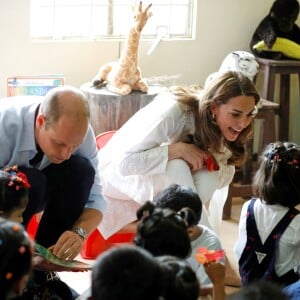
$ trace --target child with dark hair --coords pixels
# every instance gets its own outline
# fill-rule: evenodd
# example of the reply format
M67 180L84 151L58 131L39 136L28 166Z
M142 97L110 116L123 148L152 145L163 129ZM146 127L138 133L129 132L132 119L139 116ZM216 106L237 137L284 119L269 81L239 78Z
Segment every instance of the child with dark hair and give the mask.
M28 190L30 186L26 175L17 168L17 166L9 167L0 170L0 216L11 221L22 223L23 219L22 215L28 203ZM49 297L46 299L53 299L57 300L61 299L66 300L72 298L72 292L68 286L63 282L55 278L55 280L46 280L43 282L35 277L34 278L31 273L31 278L27 282L26 288L19 299L27 300L35 298L42 299ZM38 272L39 264L33 257L33 268L36 275ZM74 290L74 297L78 295ZM46 276L46 272L41 272L42 274ZM1 237L0 239L0 249L1 247Z
M245 285L253 281L261 278L269 281L278 282L282 285L287 286L299 280L299 276L300 256L300 238L299 234L300 226L300 216L298 211L294 207L300 203L300 147L296 144L288 142L277 142L267 145L260 159L259 167L253 179L253 186L256 197L245 203L242 208L239 226L239 237L235 247L235 252L239 262L239 268L242 284Z
M134 239L135 244L147 250L155 256L173 256L179 259L187 259L191 254L191 244L187 229L193 224L195 224L197 218L192 209L185 207L181 209L177 212L168 208L164 208L156 207L153 202L146 202L137 212L138 223L136 235ZM220 300L224 299L225 266L221 263L218 262L205 264L205 269L213 285L209 292L213 294L213 300ZM190 266L190 270L195 274L188 280L194 286L197 276L193 269ZM197 297L202 294L201 289L197 289L198 294ZM200 282L198 281L196 285L200 287ZM176 299L188 299L186 298L173 298ZM188 264L187 260L184 264ZM169 286L172 291L174 289ZM179 276L181 272L176 275ZM171 297L165 299L172 299Z
M118 247L115 247L108 250L98 257L92 271L92 278L91 297L87 299L96 300L153 300L159 300L160 298L162 286L162 274L159 264L149 252L139 247L129 246L122 246Z
M16 222L22 223L23 219L22 215L27 205L28 201L28 190L30 185L25 174L19 171L17 167L13 166L14 167L5 168L0 171L0 216L4 218L9 219Z
M11 167L7 167L0 170L0 218L19 223L23 223L23 217L22 215L28 204L28 195L30 186L26 174L20 171L16 165ZM38 296L41 300L46 293L50 300L51 299L57 300L62 299L66 300L70 298L64 297L59 298L56 290L62 294L61 291L66 290L71 296L71 292L64 282L47 282L47 287L41 286L28 276L33 274L24 271L24 278L21 278L16 284L22 286L22 294L18 299L28 300ZM15 252L12 245L10 256L11 260L4 261L5 259L3 249L8 252L10 246L6 247L3 243L6 237L2 238L0 232L0 278L0 296L4 295L1 292L6 287L2 286L3 278L2 267L6 262L13 265L14 257ZM1 223L0 226L0 231L4 231L1 233L16 235L7 241L17 244L22 237L25 242L28 238L23 237L23 230L26 230L21 226L14 226L10 225L11 229L3 228ZM14 260L18 262L15 267L20 266L20 275L24 267L22 264L23 255ZM30 255L30 271L32 263L34 271L38 265L38 264L33 257L31 264L31 252ZM8 282L7 288L10 288L10 283L15 281L13 280ZM23 247L20 247L20 251L27 250ZM28 285L24 288L23 283ZM50 296L50 286L52 294ZM50 297L53 293L52 299ZM18 290L18 294L21 294Z
M173 209L172 210L176 211L180 211L182 208L187 207L193 210L195 217L195 221L194 219L195 224L198 224L200 220L202 211L202 203L200 198L198 194L191 188L187 186L183 186L176 184L172 184L161 191L154 197L153 202L157 207Z
M166 255L173 255L182 258L187 258L191 252L191 243L186 229L194 222L195 216L192 210L188 208L184 208L178 212L168 209L156 208L152 202L148 201L138 209L137 214L138 222L136 234L134 238L134 243L139 246L147 250L155 256Z
M188 300L197 300L199 297L200 289L200 285L198 281L197 277L195 273L187 262L186 260L173 256L167 255L155 257L163 271L163 283L164 281L162 296L164 300L179 300L183 299Z
M288 300L289 298L282 292L281 287L277 284L273 282L263 280L259 280L251 283L243 287L237 292L231 295L226 299L231 300L252 300L256 299L263 300L269 300L273 299L280 300Z
M14 299L22 294L31 271L32 259L32 245L29 237L21 224L6 219L0 218L0 297L4 300Z
M173 184L160 192L154 197L153 202L157 207L173 209L175 211L180 211L182 208L187 207L191 209L194 213L195 219L187 229L188 234L190 238L192 247L192 253L188 259L188 261L193 269L196 273L201 286L202 295L212 292L212 288L205 288L205 285L212 285L212 283L205 271L204 266L198 263L194 255L199 247L205 247L209 250L218 250L223 248L220 240L215 233L211 229L204 225L199 224L202 211L202 203L198 194L192 188L185 186L181 186L177 184ZM224 260L222 260L223 264Z
M174 256L166 255L156 257L157 262L158 261L163 272L163 284L162 299L169 300L179 300L183 299L188 300L195 300L199 299L199 294L201 294L201 287L195 272L187 261ZM225 266L217 262L211 262L204 265L213 283L213 300L223 300L225 297L224 287L225 273Z

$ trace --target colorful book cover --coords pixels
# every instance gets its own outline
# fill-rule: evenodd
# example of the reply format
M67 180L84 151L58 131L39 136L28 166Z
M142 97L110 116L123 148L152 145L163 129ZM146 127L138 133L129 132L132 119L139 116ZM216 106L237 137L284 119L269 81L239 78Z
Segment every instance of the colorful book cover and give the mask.
M76 260L64 260L57 257L51 253L48 249L37 243L35 243L35 248L36 252L34 252L33 259L33 261L34 269L44 271L58 271L56 272L65 271L86 271L91 269L92 265Z
M7 78L7 97L13 96L34 95L43 96L50 90L55 87L59 86L64 85L64 76L59 74L55 75L50 75L28 76L13 76Z

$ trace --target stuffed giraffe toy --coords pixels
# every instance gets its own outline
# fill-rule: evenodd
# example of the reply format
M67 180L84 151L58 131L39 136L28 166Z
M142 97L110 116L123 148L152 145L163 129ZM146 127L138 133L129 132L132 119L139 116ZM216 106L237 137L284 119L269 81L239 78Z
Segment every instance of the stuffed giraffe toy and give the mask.
M133 90L138 90L147 93L148 89L146 82L142 80L140 68L138 66L138 49L141 32L148 19L153 14L149 11L152 4L149 4L143 11L142 2L141 0L138 6L135 7L134 20L133 26L131 28L123 50L119 59L118 62L111 62L101 66L93 82L93 86L96 86L106 81L107 83L107 89L112 92L122 95L128 95Z

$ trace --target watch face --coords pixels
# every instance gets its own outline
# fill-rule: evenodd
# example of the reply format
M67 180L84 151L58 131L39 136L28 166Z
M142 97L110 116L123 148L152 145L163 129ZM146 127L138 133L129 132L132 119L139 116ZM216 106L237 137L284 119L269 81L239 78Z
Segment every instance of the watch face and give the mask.
M86 238L87 234L85 230L85 229L79 227L75 227L74 230L78 235L84 239Z

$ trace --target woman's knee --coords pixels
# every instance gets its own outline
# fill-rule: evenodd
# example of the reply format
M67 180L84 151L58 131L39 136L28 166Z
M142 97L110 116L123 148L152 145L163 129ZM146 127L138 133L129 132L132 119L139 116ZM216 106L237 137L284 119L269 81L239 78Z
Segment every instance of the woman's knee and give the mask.
M183 185L188 186L194 189L196 191L192 173L189 166L184 160L180 159L173 159L175 160L170 160L167 165L167 169L166 171L169 182L169 184L176 183L180 185Z
M180 170L191 173L190 168L188 164L185 160L181 159L172 159L174 160L169 160L167 166L168 170L173 171L175 170L176 171Z
M199 170L193 174L193 177L196 189L201 199L204 203L210 200L213 194L216 190L218 186L218 176L217 172L205 170Z

